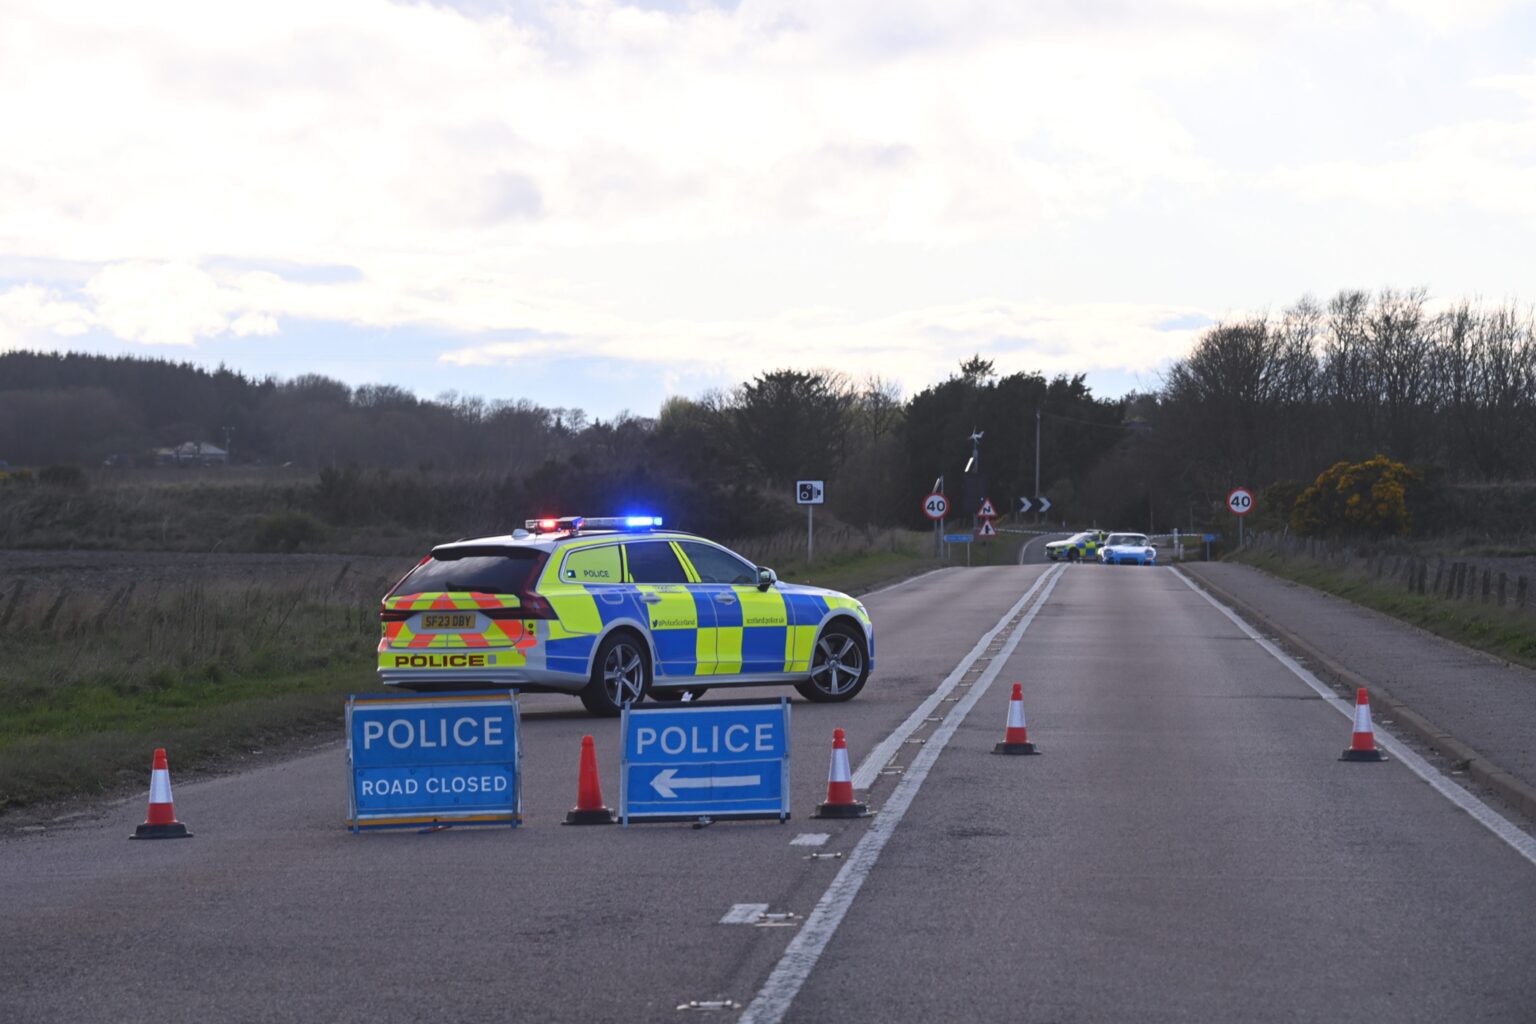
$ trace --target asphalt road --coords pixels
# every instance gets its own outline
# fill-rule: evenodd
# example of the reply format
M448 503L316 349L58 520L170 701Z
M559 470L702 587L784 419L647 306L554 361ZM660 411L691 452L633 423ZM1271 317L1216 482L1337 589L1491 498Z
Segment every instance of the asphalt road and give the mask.
M580 735L595 734L609 802L617 797L618 729L556 696L524 699L524 828L353 836L344 831L346 770L340 745L255 772L176 787L177 809L197 838L158 844L125 840L144 813L138 801L66 828L0 842L0 1021L670 1021L691 1019L679 1004L720 999L748 1007L707 1014L725 1020L1037 1021L1350 1019L1531 1021L1536 1003L1536 865L1396 762L1340 764L1350 724L1169 569L1025 566L941 571L865 599L877 624L878 668L864 694L847 705L793 704L793 821L577 829L557 825L574 798ZM843 823L806 817L824 792L830 731L844 727L876 817ZM1037 758L995 757L1011 681L1023 681ZM797 915L784 926L719 923L741 903ZM792 844L803 834L826 834L820 847Z

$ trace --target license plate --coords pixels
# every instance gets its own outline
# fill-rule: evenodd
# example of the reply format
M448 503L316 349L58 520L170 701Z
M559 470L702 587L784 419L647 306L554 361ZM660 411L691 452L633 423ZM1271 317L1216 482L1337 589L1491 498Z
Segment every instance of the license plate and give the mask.
M472 613L427 613L422 616L421 625L423 629L462 630L470 629L475 626L477 617Z

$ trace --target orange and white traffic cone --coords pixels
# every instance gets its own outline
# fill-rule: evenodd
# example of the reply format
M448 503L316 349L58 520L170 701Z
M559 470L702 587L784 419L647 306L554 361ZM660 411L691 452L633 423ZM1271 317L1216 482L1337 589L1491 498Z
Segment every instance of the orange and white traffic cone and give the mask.
M1041 753L1034 744L1028 741L1021 683L1014 682L1010 700L1004 741L995 745L992 752L996 754L1019 755L1033 755Z
M1358 688L1351 745L1339 758L1343 761L1368 762L1386 761L1387 757L1377 749L1373 730L1367 688Z
M138 826L131 839L167 839L192 837L185 825L178 821L175 814L166 752L164 748L157 748L154 753L147 816L145 822Z
M602 797L594 741L592 735L585 735L582 740L580 759L577 805L569 811L563 824L570 825L593 825L616 824L614 812L605 805Z
M855 800L844 729L838 728L834 732L826 801L819 804L812 818L854 818L866 816L870 813L866 805Z

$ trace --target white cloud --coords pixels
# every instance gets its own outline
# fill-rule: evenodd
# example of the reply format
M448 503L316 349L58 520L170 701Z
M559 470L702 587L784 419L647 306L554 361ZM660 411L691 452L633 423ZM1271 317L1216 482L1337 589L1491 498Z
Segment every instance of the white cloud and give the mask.
M466 367L532 350L649 359L739 375L790 362L899 363L909 388L943 375L967 346L1049 372L1144 368L1177 353L1188 337L1154 327L1168 310L1145 301L1141 268L1118 261L1114 234L1128 210L1202 211L1214 201L1288 203L1277 218L1334 198L1535 212L1531 124L1482 115L1419 128L1406 157L1362 159L1323 150L1307 164L1236 170L1241 157L1264 152L1270 128L1257 116L1203 136L1189 126L1203 99L1243 81L1278 108L1286 97L1268 72L1294 64L1326 94L1338 70L1297 38L1370 48L1387 31L1436 37L1478 31L1510 6L1498 0L1452 5L1426 0L1185 0L1161 4L931 0L745 0L732 11L691 4L669 14L601 0L550 0L521 22L499 12L368 0L277 0L259 7L171 1L145 9L100 1L8 0L0 61L0 263L86 267L84 290L38 279L41 291L0 295L0 345L98 327L131 342L189 346L209 337L270 335L296 320L375 326L428 325L466 338L447 358ZM856 255L837 303L796 283L780 293L786 263L831 239ZM1184 251L1170 232L1167 258L1186 266L1197 304L1231 309L1250 297L1217 292L1233 262L1220 251ZM682 267L661 291L651 267L665 249L715 246L743 269L726 280ZM1020 272L1015 291L997 287L997 265L1038 267L1089 234L1107 242L1040 285ZM356 268L356 273L312 281L249 267L295 265ZM1482 70L1497 96L1536 96L1530 76L1501 76Z

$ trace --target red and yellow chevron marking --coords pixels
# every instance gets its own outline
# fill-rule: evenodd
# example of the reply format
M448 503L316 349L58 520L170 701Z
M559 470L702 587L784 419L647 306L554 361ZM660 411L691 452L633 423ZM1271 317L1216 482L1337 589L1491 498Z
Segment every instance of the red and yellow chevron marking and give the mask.
M461 593L430 592L392 597L384 600L384 607L389 610L404 611L448 610L471 610L491 608L515 608L520 606L519 598L509 595L494 595L475 592Z

